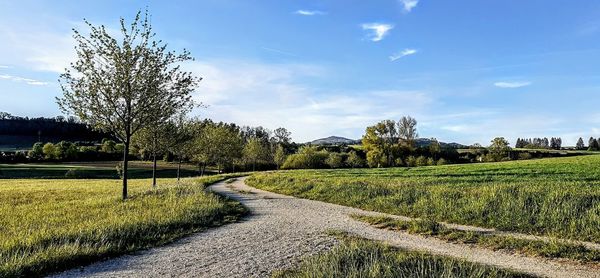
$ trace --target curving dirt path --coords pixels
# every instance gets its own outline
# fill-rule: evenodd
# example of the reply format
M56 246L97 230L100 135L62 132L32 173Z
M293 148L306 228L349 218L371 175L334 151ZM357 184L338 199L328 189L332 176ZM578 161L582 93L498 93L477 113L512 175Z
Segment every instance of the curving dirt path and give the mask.
M242 178L230 184L222 182L211 186L211 190L239 201L249 208L252 213L244 221L209 230L180 240L173 244L116 258L59 274L55 277L229 277L268 277L273 270L288 267L297 262L303 257L331 248L337 241L324 233L328 230L341 230L370 239L384 241L392 245L413 250L418 250L465 259L470 261L489 264L547 277L600 277L600 269L569 263L561 264L556 261L512 255L464 245L448 243L440 240L375 228L353 219L348 215L358 213L376 215L380 214L342 206L315 201L295 198L247 187Z

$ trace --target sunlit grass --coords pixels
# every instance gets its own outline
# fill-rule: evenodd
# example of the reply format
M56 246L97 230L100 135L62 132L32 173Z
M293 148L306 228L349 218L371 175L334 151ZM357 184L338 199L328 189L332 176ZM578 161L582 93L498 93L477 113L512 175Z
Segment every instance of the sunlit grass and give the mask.
M530 276L516 273L511 271L464 261L447 257L431 255L425 253L408 251L391 247L363 239L348 237L343 237L340 244L324 254L311 257L303 261L301 265L294 269L285 270L275 273L273 277L363 277L367 278L404 277L410 278L441 277L451 278L456 277L469 277L473 278L482 277L530 277Z
M179 184L172 180L159 180L159 189L151 190L151 180L130 180L130 200L121 201L121 184L119 180L30 180L24 179L0 180L0 277L38 275L87 263L103 258L166 243L184 235L235 219L245 211L238 203L226 200L203 190L206 184L224 179L224 176L212 176L204 178L188 179Z
M589 241L600 242L600 166L600 155L493 163L407 168L379 169L313 170L285 171L257 174L247 179L248 184L270 191L392 214L487 227L505 230Z

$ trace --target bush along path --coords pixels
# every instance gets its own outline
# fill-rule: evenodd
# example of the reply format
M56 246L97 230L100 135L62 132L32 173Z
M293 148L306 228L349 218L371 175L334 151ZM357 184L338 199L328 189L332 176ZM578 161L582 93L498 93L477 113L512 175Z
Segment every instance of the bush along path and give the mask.
M239 201L251 211L245 220L185 238L173 244L110 260L60 274L61 277L89 276L136 277L182 276L193 277L268 277L275 271L297 266L299 262L311 255L325 252L340 243L329 231L336 230L367 239L376 240L401 249L424 251L432 254L446 256L480 264L484 264L543 277L600 277L600 268L592 264L581 264L515 254L503 251L496 251L472 244L462 244L449 242L445 240L397 230L381 229L353 218L357 215L384 216L388 215L316 201L296 198L264 191L246 186L243 178L232 182L220 182L210 187L212 191Z

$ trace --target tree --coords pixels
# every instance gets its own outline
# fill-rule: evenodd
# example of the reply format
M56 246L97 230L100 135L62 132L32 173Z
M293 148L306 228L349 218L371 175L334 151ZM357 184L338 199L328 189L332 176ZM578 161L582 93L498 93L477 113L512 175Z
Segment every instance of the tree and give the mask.
M590 151L596 151L600 150L600 146L597 139L592 138L591 142L588 149Z
M167 132L171 135L167 137L167 150L173 154L177 159L178 164L177 171L177 181L180 181L180 176L182 160L189 158L190 152L187 150L192 149L191 143L193 138L192 124L191 121L187 120L185 114L180 114L180 115L167 124Z
M161 41L156 39L146 11L143 19L139 11L130 26L126 26L124 18L120 20L120 36L112 37L104 26L94 26L86 20L91 33L87 36L74 29L74 38L77 42L76 48L77 60L61 76L62 98L56 98L63 113L71 113L97 129L110 132L124 144L123 157L123 184L122 197L127 200L128 156L132 136L140 130L154 124L163 122L179 112L192 108L191 93L200 80L191 74L180 69L179 63L192 60L189 52L185 50L180 54L167 50L167 45Z
M288 130L282 127L281 127L274 130L273 135L275 143L279 144L283 144L285 146L289 145L291 141L291 132L287 131Z
M57 159L56 154L57 150L56 146L52 143L49 142L44 145L42 150L45 158L46 159L52 160L53 159Z
M429 151L432 156L435 161L440 152L441 154L441 146L437 139L435 138L431 138L431 142L429 146Z
M42 144L44 143L38 142L34 144L32 148L28 153L29 158L34 159L39 159L43 158L44 154L43 149L44 145Z
M265 153L264 147L260 139L256 138L251 138L244 147L243 151L243 155L244 159L251 162L252 164L252 171L255 171L257 161L258 162L264 155L264 151Z
M582 138L580 137L577 142L576 144L576 148L577 150L581 150L585 149L585 146Z
M373 126L367 127L366 132L362 139L362 143L367 153L367 159L371 167L392 166L394 159L394 152L397 146L398 134L395 121L389 120L384 120ZM373 153L369 155L372 151Z
M508 156L507 155L510 150L510 145L508 141L503 137L495 137L491 142L489 149L491 157L494 161L500 161L504 158Z
M132 143L136 145L144 154L148 154L151 156L153 165L152 168L152 187L155 188L156 184L157 155L159 155L167 151L167 147L169 138L171 136L171 132L168 128L166 123L162 124L157 124L149 126L143 128L136 134L132 138Z
M112 140L103 140L101 147L101 151L107 153L114 153L116 149L116 142Z
M278 144L275 151L274 157L274 161L277 167L278 170L285 161L287 157L287 155L285 152L285 150L281 144Z
M359 156L356 151L351 151L348 156L347 161L347 163L350 167L355 168L364 167L365 163L364 159Z
M200 124L201 130L196 132L196 137L194 140L194 154L191 159L202 164L202 175L207 164L217 165L219 173L228 163L233 163L234 160L241 157L243 146L243 141L238 130L234 128L223 125L218 125L210 123L203 126Z
M415 140L417 139L418 135L416 127L417 123L416 119L409 116L404 116L399 120L398 125L399 143L403 146L407 147L412 151L415 147Z
M336 152L330 152L328 157L325 161L326 164L332 168L339 168L343 166L343 158L341 154Z

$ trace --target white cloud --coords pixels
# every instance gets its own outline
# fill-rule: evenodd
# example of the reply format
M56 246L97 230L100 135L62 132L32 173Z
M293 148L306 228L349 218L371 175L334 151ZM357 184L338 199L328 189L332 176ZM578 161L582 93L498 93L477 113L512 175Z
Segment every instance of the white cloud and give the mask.
M40 86L44 86L50 84L47 82L45 82L32 79L9 75L0 75L0 79L13 81L14 82L21 82L25 83L29 85Z
M296 14L306 16L323 15L327 14L327 13L322 11L316 10L298 10L294 12Z
M35 70L54 72L63 72L70 62L74 60L75 54L74 48L75 44L71 32L60 33L59 32L30 30L24 26L12 28L0 26L0 39L3 43L0 46L0 60L7 62L7 63Z
M368 30L372 31L372 33L369 38L370 40L375 42L380 41L388 34L390 30L394 28L394 26L389 24L375 23L367 23L361 25L363 30Z
M428 109L435 100L426 92L416 91L382 90L347 91L334 89L326 89L310 85L312 80L329 80L335 72L318 65L289 63L283 64L271 64L258 62L213 60L204 62L198 61L186 65L187 69L204 78L200 84L195 99L206 104L208 108L195 111L197 115L218 121L235 122L241 125L262 126L271 129L283 126L290 130L294 139L299 143L331 135L338 135L353 138L359 138L366 126L371 125L383 119L391 118L396 119L405 114L420 115L422 110Z
M501 88L518 88L528 86L532 84L531 82L526 81L524 82L498 82L494 83L494 86Z
M395 61L403 57L415 54L418 52L416 49L405 49L400 52L389 56L390 61Z
M6 69L11 68L9 66L1 65L0 64L0 69Z
M400 1L403 6L405 12L409 12L418 5L419 1L420 0L400 0Z

